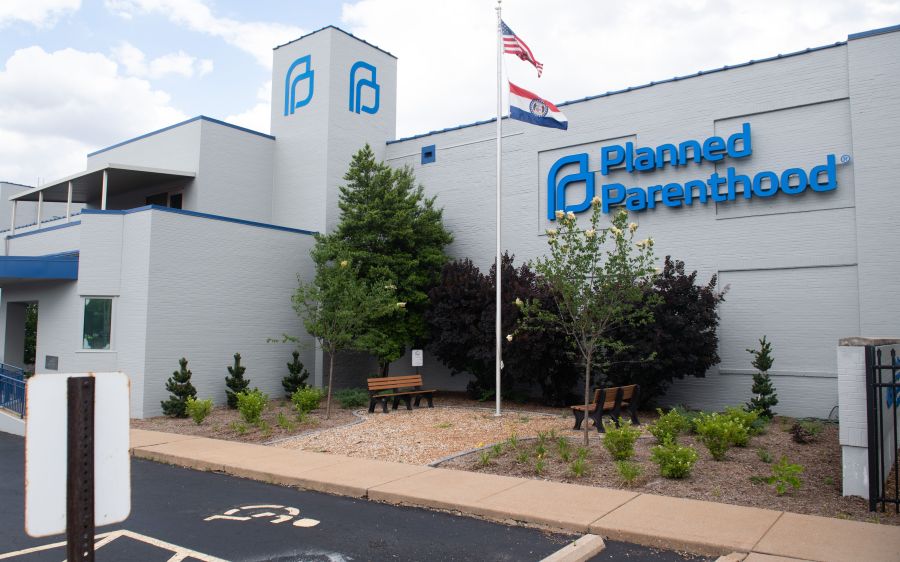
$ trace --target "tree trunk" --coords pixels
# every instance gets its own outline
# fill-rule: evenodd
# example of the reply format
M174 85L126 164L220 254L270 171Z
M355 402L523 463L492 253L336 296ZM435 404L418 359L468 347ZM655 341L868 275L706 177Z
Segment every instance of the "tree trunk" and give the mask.
M590 397L591 368L592 362L592 353L588 353L586 360L584 390L584 401L585 415L583 423L584 445L587 448L589 444L589 423L590 419L589 415ZM601 409L602 405L599 404L596 406Z
M385 362L380 364L381 370L381 376L383 377L387 377L389 373L390 364L389 362Z
M328 386L326 402L326 420L330 419L330 414L332 394L333 382L333 372L334 352L329 353L329 367Z

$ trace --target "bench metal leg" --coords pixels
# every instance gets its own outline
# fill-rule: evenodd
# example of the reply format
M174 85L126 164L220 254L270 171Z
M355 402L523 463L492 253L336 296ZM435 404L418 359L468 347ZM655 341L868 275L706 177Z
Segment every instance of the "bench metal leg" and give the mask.
M602 417L603 419L603 412L599 405L590 416L590 417L594 422L596 428L599 433L603 433L604 431Z
M397 410L401 397L399 396L395 396L392 401L392 410Z
M411 396L407 395L402 397L406 406L407 410L412 410L412 400Z
M584 419L584 412L580 410L573 410L575 418L575 424L573 430L580 430Z
M372 397L370 399L368 411L370 413L374 413L374 409L379 399Z
M434 407L433 402L433 395L431 394L427 394L426 397L428 404L429 409Z
M638 405L640 397L640 385L636 386L636 387L630 403L629 408L631 416L631 420L633 425L641 425L637 416Z
M414 405L416 408L420 407L420 403L422 395L417 395L414 400Z
M382 397L381 400L382 405L383 409L383 413L387 414L388 412L388 402L387 397Z

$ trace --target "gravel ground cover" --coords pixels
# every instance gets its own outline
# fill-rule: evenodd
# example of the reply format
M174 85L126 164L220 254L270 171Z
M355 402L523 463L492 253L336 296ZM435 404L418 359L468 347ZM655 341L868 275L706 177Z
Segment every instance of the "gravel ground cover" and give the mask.
M255 443L261 443L302 434L310 431L330 428L351 423L356 420L351 411L337 407L332 408L330 419L325 419L324 407L311 412L303 423L299 423L292 405L288 400L271 400L261 416L263 424L253 425L244 423L238 411L224 406L215 407L202 424L198 425L190 418L172 418L164 416L131 421L131 427L137 429L159 431L212 438ZM279 414L283 416L284 428L279 424Z
M650 460L650 449L657 444L654 438L645 432L635 446L635 462L642 468L642 475L630 486L623 482L609 453L595 433L591 437L587 474L578 478L571 473L571 464L561 461L556 442L548 440L543 469L539 475L535 468L534 442L522 443L516 448L505 446L502 454L494 456L485 464L480 453L473 453L442 463L440 467L616 488L628 488L640 492L872 522L900 525L900 517L892 513L869 513L866 499L841 496L841 457L837 424L826 424L815 442L808 444L796 444L788 431L794 420L777 417L765 434L753 437L746 448L730 448L724 461L714 461L704 446L693 436L681 435L680 444L693 446L700 456L689 478L678 480L662 478L657 465ZM758 480L772 474L772 465L785 455L789 462L804 466L801 489L778 496L773 486ZM580 436L568 429L557 434L569 440L573 451L582 444Z

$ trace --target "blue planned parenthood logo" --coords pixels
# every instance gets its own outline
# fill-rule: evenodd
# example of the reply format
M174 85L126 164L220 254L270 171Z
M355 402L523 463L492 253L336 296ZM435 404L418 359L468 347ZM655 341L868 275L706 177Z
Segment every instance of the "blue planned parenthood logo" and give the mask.
M793 167L779 172L765 170L752 174L740 174L735 167L718 168L707 177L678 182L661 183L644 187L632 184L633 179L628 178L628 184L609 182L607 176L616 171L624 171L631 174L721 161L727 159L742 159L752 155L752 136L750 123L743 123L739 131L725 138L715 135L703 140L688 140L677 143L667 143L654 147L635 146L633 142L603 146L600 150L600 170L589 170L588 153L566 155L552 164L547 177L547 219L553 222L557 210L578 213L588 210L597 190L603 213L610 213L613 207L621 206L630 211L641 211L659 206L680 207L699 204L730 202L737 199L768 198L777 194L798 195L808 190L819 193L832 191L838 188L835 154L825 154L824 162L809 169ZM567 204L566 188L572 184L584 185L585 199L575 204ZM558 177L561 172L568 171L578 165L577 172ZM850 162L850 157L844 154L840 161L845 164ZM600 176L600 186L596 186L596 175ZM531 112L536 111L532 102Z
M358 61L350 68L349 105L349 110L358 114L362 111L369 114L376 114L380 106L380 87L377 81L377 71L376 67L363 61ZM371 89L374 95L374 100L371 105L364 105L362 102L363 87ZM357 78L357 72L361 70L368 71L368 77Z
M284 111L285 116L294 114L295 110L305 106L311 101L314 91L314 72L311 67L311 55L307 55L298 58L291 64L285 76ZM309 84L306 89L301 88L300 92L306 95L302 98L298 96L298 86L305 85L304 83Z

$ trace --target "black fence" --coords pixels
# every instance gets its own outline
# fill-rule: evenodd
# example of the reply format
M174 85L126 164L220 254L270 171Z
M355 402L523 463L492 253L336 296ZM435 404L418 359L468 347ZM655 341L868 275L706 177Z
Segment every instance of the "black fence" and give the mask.
M895 513L900 513L900 471L897 465L898 448L898 410L900 410L900 360L897 356L897 346L866 346L867 412L869 483L869 510L874 511L880 506L882 512L886 511L886 505L893 504Z

